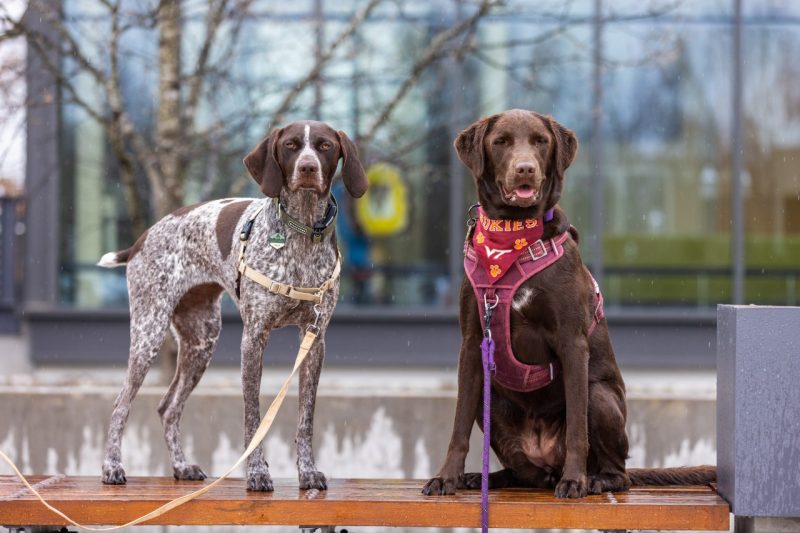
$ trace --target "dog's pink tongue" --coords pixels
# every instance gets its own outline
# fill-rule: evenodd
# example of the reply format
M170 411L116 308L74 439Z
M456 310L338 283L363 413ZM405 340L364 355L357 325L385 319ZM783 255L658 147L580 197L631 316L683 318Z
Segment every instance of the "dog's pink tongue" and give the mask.
M535 193L534 194L534 189L529 186L525 185L515 189L514 192L518 197L527 199L533 197Z

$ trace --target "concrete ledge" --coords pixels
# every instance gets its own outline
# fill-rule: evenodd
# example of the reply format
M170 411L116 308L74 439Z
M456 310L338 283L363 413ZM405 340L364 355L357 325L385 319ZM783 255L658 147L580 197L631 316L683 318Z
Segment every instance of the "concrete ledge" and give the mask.
M323 390L316 407L315 448L319 467L331 477L428 478L440 465L449 441L455 404L454 391L429 392L426 396L401 390L377 396L347 395ZM20 385L0 388L0 449L9 452L27 473L81 475L98 475L108 420L118 387L106 386L98 391L77 385L70 390L52 387L27 387ZM640 398L629 401L630 466L668 466L713 463L716 454L713 400ZM205 387L190 398L182 426L184 446L190 458L202 465L210 475L219 474L236 459L243 448L243 406L240 389ZM156 408L164 388L146 386L134 402L123 444L123 460L130 475L167 475L171 473ZM296 477L293 439L296 426L296 395L289 396L265 442L273 477ZM481 433L475 428L467 464L469 470L479 471ZM271 399L278 386L264 386L262 405Z

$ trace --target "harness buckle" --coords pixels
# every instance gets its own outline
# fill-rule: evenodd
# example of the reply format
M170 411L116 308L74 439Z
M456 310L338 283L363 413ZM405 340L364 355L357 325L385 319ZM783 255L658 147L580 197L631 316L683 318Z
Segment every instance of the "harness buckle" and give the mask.
M528 251L532 260L535 261L540 259L548 255L548 252L542 239L539 239L532 244L528 247ZM536 246L537 250L535 253L532 249Z
M292 287L285 285L273 280L270 285L268 289L269 291L280 295L288 296Z
M248 240L254 223L256 218L250 218L244 225L240 233L240 241L244 242Z
M322 237L323 237L326 226L319 223L315 223L314 227L313 227L311 236L312 238L312 243L316 244L322 241Z

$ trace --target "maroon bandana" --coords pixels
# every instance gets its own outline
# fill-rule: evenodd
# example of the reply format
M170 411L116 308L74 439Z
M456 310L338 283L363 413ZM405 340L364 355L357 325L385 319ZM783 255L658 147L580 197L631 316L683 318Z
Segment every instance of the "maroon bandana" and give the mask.
M480 206L478 212L478 222L473 234L472 243L478 257L479 262L487 272L492 283L500 279L523 252L531 245L541 238L543 231L543 220L534 218L519 220L490 219Z

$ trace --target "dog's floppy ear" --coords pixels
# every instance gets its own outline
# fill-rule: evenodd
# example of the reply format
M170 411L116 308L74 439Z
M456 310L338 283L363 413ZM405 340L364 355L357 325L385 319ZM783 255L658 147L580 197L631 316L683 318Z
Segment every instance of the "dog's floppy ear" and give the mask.
M574 160L578 149L578 141L576 136L573 131L565 127L550 116L542 117L548 125L554 137L554 145L551 163L549 166L554 176L559 182L563 181L566 170Z
M354 143L341 129L337 133L341 147L341 156L343 160L342 169L342 177L345 187L352 197L359 198L366 192L368 184L364 169L358 157L357 149Z
M497 115L493 115L479 120L460 133L456 138L454 142L454 146L459 158L472 172L475 177L482 177L484 172L484 162L485 158L483 142L491 124L496 120Z
M279 196L283 183L283 172L277 160L277 142L283 130L281 129L276 129L245 157L243 161L248 171L253 178L259 185L263 193L269 197L275 197Z

